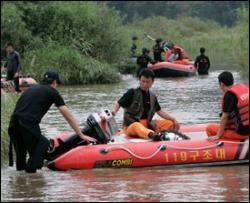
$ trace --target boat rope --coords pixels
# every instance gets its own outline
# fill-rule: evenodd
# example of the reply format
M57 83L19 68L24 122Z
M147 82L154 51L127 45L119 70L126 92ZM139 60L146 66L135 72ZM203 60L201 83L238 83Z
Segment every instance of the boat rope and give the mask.
M178 147L170 144L164 145L160 145L156 151L152 154L148 156L143 157L136 154L126 147L124 146L111 146L105 149L101 149L100 152L100 153L105 154L112 150L123 150L127 152L136 158L143 160L151 159L152 158L161 151L165 150L168 148L166 147L179 150L204 150L217 147L220 147L224 145L224 143L241 144L250 143L247 141L248 142L243 142L225 141L218 141L220 142L213 143L213 144L202 147L193 147L187 148L189 147Z
M220 141L224 143L237 144L249 144L249 140L248 140L244 142L230 141Z
M127 152L136 158L143 160L151 159L152 158L161 151L166 150L166 145L160 145L156 151L155 152L148 156L142 157L144 156L140 156L136 154L126 147L122 146L112 146L105 149L102 149L100 152L100 153L105 154L112 150L123 150Z

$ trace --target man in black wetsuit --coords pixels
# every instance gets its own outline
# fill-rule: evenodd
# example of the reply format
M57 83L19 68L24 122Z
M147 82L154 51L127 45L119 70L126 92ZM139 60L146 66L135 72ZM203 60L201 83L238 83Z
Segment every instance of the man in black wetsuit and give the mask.
M205 51L205 48L201 47L200 50L200 55L196 57L195 63L194 64L197 69L198 69L198 73L201 75L208 74L208 71L210 67L210 61L208 56L204 55Z
M163 51L164 53L164 50L163 50L161 42L162 42L162 39L158 38L157 40L156 38L156 43L153 47L154 60L157 62L162 62L163 60L162 61L162 57L161 55Z
M60 83L59 77L57 73L53 71L47 71L44 75L41 84L34 85L30 87L22 94L17 103L11 118L8 131L10 136L10 147L12 142L16 153L16 170L24 170L27 172L32 173L36 172L37 169L41 169L49 146L49 141L46 137L42 135L39 125L43 117L48 111L52 104L55 104L61 113L80 138L88 142L94 142L97 140L86 135L81 132L75 119L69 110L60 94L56 89ZM26 155L27 151L29 155L29 159L26 163ZM13 156L10 156L10 166L13 165L11 158Z
M137 71L137 76L138 76L141 70L146 68L148 67L148 63L156 64L155 63L157 62L155 61L149 56L150 50L146 48L143 48L142 51L142 55L140 55L137 59L137 64L139 65L139 69Z
M15 52L14 45L10 42L5 45L5 51L7 55L6 58L6 62L3 67L7 69L7 80L13 80L15 85L15 90L16 92L20 92L19 85L19 73L21 69L21 59L20 55L16 50Z

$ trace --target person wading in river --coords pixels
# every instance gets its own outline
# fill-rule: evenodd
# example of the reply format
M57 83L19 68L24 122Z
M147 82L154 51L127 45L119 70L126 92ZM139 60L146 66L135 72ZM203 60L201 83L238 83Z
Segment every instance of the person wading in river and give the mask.
M115 104L113 108L112 113L114 116L119 111L120 107L124 107L124 120L123 125L125 134L128 136L140 137L146 139L151 138L155 141L158 141L162 139L161 131L170 130L179 130L179 125L175 118L171 117L169 114L162 110L158 102L156 95L152 92L150 90L154 82L154 78L155 76L153 71L149 69L143 69L139 74L139 80L140 86L135 89L129 89ZM165 120L152 120L155 112Z
M227 71L223 71L218 77L219 85L223 93L221 108L222 114L221 112L220 124L208 124L206 131L208 136L209 136L208 140L215 140L221 138L225 138L239 140L244 140L249 138L249 87L243 84L234 84L234 79L232 73Z
M43 117L48 111L52 104L55 104L57 108L77 134L84 140L88 142L96 142L96 139L95 139L83 134L79 128L77 123L75 119L65 104L64 100L56 89L60 83L59 77L57 73L53 71L47 71L44 75L41 84L34 85L28 88L21 96L17 102L9 124L10 148L10 166L14 165L13 164L11 149L11 143L13 142L16 155L16 170L25 170L26 172L33 173L38 169L42 168L46 153L49 147L49 140L41 134L41 131L39 125ZM28 151L29 158L26 163L26 154Z

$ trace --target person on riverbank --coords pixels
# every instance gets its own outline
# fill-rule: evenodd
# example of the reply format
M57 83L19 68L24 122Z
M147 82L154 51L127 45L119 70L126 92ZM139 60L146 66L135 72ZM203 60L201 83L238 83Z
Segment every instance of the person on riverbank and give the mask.
M4 65L4 68L7 69L7 75L6 80L13 80L15 85L15 91L17 92L21 92L21 90L19 88L19 73L21 70L21 58L19 53L14 49L14 45L11 42L7 42L4 48L6 53L6 61Z
M220 124L208 124L206 131L208 136L208 140L215 140L221 138L225 138L239 140L244 140L249 138L249 87L243 84L234 84L234 79L232 73L227 71L223 71L218 77L219 85L223 93L221 108L222 114L221 112Z
M164 61L162 59L162 52L164 52L164 50L163 50L161 42L162 42L162 39L158 38L157 40L156 38L156 43L153 47L153 51L154 59L156 62L160 62Z
M201 75L205 75L208 74L208 71L210 67L210 62L209 57L205 55L205 48L201 47L200 50L200 55L196 57L196 59L194 65L197 69L199 74Z
M59 76L56 72L52 71L47 71L43 76L41 84L34 85L28 88L20 97L17 102L13 113L12 114L8 130L10 138L10 153L11 151L11 144L13 143L16 154L16 170L24 170L29 173L34 173L38 169L42 168L46 153L49 147L49 141L46 137L42 135L39 125L43 117L47 112L53 103L58 108L60 112L64 117L77 134L82 139L88 142L95 142L96 140L82 133L77 124L75 119L66 105L63 99L59 93L56 89L60 83ZM27 151L29 155L29 159L26 164L26 155ZM13 165L13 161L10 155L10 165Z
M129 89L115 104L112 110L114 117L122 106L124 109L124 115L123 128L126 135L129 136L140 137L146 139L152 138L153 140L158 141L162 139L160 132L166 130L179 130L179 125L175 118L174 118L167 113L161 109L156 96L150 89L153 85L155 76L153 71L149 69L143 69L139 75L139 87L135 89ZM156 113L165 120L151 120Z
M146 68L148 67L148 63L156 64L155 63L157 62L155 61L149 56L150 50L146 48L143 48L142 51L142 55L140 55L137 59L137 63L139 67L137 71L137 75L138 77L141 70Z

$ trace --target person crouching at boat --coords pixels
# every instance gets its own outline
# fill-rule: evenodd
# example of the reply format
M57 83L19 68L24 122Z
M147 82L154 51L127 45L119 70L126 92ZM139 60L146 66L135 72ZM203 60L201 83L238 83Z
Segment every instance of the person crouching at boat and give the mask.
M69 110L60 94L56 89L60 83L59 77L57 73L53 71L48 71L44 74L43 79L41 84L34 85L28 88L21 96L18 100L10 121L8 132L10 137L10 166L13 166L12 154L11 145L13 141L16 157L16 170L24 170L29 173L35 173L37 169L41 169L42 168L46 153L49 147L49 141L46 137L42 135L39 125L43 117L48 111L52 104L55 104L56 106L67 121L81 139L85 140L88 142L95 142L95 139L83 134L80 129L75 119ZM26 155L27 151L29 154L29 159L26 164Z
M232 73L227 71L223 71L218 77L220 89L222 90L223 94L222 102L221 106L222 110L220 124L208 124L206 131L208 136L209 136L208 140L215 140L220 138L224 138L240 140L244 140L249 138L249 87L243 84L234 84L234 79Z
M140 86L135 89L129 89L115 104L112 110L114 117L121 107L125 108L124 109L124 122L123 120L124 131L127 136L140 137L146 139L152 138L153 140L157 141L162 139L160 131L171 130L179 130L179 125L175 118L171 117L169 114L162 110L158 102L156 95L152 92L150 90L154 82L154 78L155 76L153 71L149 69L143 69L139 74L139 82ZM152 120L155 112L165 120Z
M141 70L146 68L148 67L148 63L156 64L155 63L157 62L155 61L149 56L150 50L146 48L143 48L142 51L142 55L140 55L137 59L137 64L139 65L139 69L137 71L137 75L138 77Z

